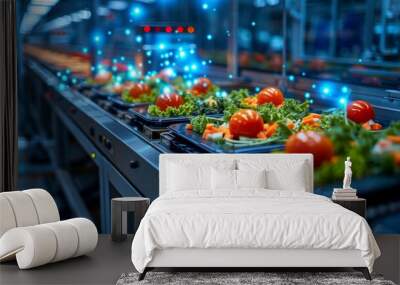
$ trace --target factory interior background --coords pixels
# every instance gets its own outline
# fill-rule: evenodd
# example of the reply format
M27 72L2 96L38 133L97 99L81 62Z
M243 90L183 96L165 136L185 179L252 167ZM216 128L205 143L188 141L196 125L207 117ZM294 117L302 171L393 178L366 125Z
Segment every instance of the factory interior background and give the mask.
M17 0L19 91L18 106L19 152L18 189L46 188L56 200L63 219L78 216L91 218L102 232L110 232L109 198L121 196L144 196L154 199L158 194L158 157L160 153L209 153L310 152L314 154L314 174L315 192L330 197L334 187L341 187L345 158L350 155L353 163L353 185L358 191L358 195L368 201L367 219L375 234L400 234L400 0L285 0L139 0L135 1L113 0ZM260 134L245 134L251 127L237 132L255 138L238 142L237 137L221 127L224 138L212 129L214 122L226 122L238 108L234 103L258 110L268 128ZM279 88L281 92L273 90L269 104L263 104L260 93L267 87ZM301 127L311 135L304 138L295 137L295 130ZM298 117L309 110L313 113L309 118ZM283 100L284 95L285 108L276 108Z

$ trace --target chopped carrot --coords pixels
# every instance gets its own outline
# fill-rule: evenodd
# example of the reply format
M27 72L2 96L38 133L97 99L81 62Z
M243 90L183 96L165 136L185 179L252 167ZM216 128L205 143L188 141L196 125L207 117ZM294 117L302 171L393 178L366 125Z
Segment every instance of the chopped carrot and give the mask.
M193 130L193 125L191 124L186 124L186 130Z
M378 123L375 123L371 125L371 130L381 130L382 129L382 125Z
M398 136L393 135L389 135L388 134L387 139L393 143L398 144L400 144L400 138L399 134Z
M268 129L266 132L266 136L268 137L272 137L270 136L274 135L278 128L278 124L277 123L273 123Z
M371 124L370 126L369 122L365 122L367 123L362 124L362 127L367 130L371 130Z
M267 139L267 136L265 131L261 131L257 134L257 138L262 139Z
M287 127L291 130L295 128L295 125L293 121L292 120L288 120L287 125Z
M263 130L266 131L267 131L270 126L269 124L265 123L263 127Z

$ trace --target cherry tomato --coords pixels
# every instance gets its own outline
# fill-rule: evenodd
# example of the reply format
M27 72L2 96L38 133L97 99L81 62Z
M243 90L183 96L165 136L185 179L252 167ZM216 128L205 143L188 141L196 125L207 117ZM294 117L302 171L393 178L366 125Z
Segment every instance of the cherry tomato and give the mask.
M184 103L184 101L182 97L175 93L170 93L166 94L163 94L157 97L156 102L156 106L162 111L164 111L169 107L177 108L178 107Z
M203 77L202 78L198 78L192 88L192 90L199 94L204 94L208 92L212 85L211 81L207 78Z
M302 131L297 133L290 136L287 141L285 147L285 151L288 153L309 153L313 154L314 158L314 163L315 167L319 167L323 162L330 161L334 154L334 149L331 140L327 137L317 132L313 131Z
M257 94L257 102L260 106L267 103L271 103L277 106L281 105L284 101L284 97L282 92L278 88L272 87L268 87L263 89Z
M130 93L129 93L131 98L138 98L143 95L145 94L149 94L150 92L150 88L147 84L139 83L135 83L137 84L133 84L130 89Z
M373 107L368 102L360 100L358 100L348 104L347 109L347 118L357 123L361 124L365 123L374 118L375 114Z
M237 137L241 136L256 138L259 132L263 131L264 123L262 118L259 113L253 110L249 109L242 109L234 114L230 119L229 124L229 130L231 134L234 138L239 138Z
M112 78L112 74L109 72L101 72L99 73L95 76L94 81L99 84L105 84L109 82Z

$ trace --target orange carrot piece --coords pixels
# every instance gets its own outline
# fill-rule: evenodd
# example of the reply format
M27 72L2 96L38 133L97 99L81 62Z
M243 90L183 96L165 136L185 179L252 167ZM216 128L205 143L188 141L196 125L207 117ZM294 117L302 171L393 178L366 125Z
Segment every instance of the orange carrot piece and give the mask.
M270 137L275 134L276 130L277 132L278 125L277 123L273 123L268 129L266 132L266 136L269 137Z

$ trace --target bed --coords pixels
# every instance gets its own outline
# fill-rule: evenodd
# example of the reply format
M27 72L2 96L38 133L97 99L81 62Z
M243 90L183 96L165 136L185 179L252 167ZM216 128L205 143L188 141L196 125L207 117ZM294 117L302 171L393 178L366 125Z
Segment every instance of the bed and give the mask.
M141 273L138 279L143 279L147 271L154 268L211 267L257 268L284 267L351 267L362 271L365 277L369 280L374 261L381 254L368 224L362 217L334 203L330 199L313 193L313 160L310 154L162 154L160 158L159 198L154 200L141 222L132 244L132 261L136 269Z

